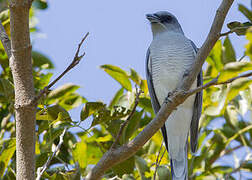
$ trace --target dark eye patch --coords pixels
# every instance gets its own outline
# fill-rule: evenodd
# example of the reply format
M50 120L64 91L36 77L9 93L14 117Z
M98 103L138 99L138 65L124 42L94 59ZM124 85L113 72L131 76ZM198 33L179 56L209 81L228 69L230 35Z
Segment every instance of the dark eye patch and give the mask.
M161 16L160 18L161 22L171 22L172 20L172 16L168 15L164 15L166 16Z

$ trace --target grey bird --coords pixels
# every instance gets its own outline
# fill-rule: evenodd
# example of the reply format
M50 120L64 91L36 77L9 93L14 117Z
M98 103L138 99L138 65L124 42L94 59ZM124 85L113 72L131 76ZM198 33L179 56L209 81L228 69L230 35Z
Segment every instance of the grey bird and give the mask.
M154 111L157 113L165 100L169 92L172 92L178 85L182 79L184 74L194 63L197 49L194 43L185 36L181 27L176 17L170 13L165 11L160 11L153 14L147 14L146 18L150 21L153 35L153 39L147 52L146 63L146 70L149 93ZM168 151L170 159L172 176L172 180L183 180L188 179L187 155L188 135L190 130L190 141L191 151L194 153L197 147L198 125L202 107L202 92L201 92L186 99L184 103L178 106L172 113L166 121L164 126L161 129L166 147ZM202 73L201 71L191 88L202 85Z

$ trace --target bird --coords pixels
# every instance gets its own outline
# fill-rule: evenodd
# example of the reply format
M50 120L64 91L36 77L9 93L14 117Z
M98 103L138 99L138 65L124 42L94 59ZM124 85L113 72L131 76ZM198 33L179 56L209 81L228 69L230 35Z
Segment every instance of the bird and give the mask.
M167 95L176 89L181 81L184 75L194 63L198 49L194 43L184 35L184 33L177 19L172 13L165 11L159 11L152 14L146 14L146 18L150 21L153 38L151 43L147 51L146 60L146 74L148 87L152 105L155 113L157 114L161 106L166 100ZM202 105L202 91L189 97L172 112L161 129L166 148L168 152L170 160L172 179L175 180L184 180L188 179L188 161L187 163L188 156L187 152L189 131L190 131L190 145L192 153L195 153L197 148L198 130L199 119L201 115ZM192 89L202 85L202 69L191 87Z

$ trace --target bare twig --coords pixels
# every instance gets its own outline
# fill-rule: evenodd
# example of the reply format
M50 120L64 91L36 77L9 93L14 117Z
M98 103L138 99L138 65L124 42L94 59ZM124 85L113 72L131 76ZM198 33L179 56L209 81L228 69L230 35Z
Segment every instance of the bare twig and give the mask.
M238 30L242 30L247 29L252 26L244 26L242 27L236 27L227 32L223 33L220 33L220 36L226 36L237 31Z
M112 151L105 153L98 163L94 166L88 174L85 180L96 180L100 179L106 170L119 163L127 159L133 155L154 135L163 125L167 119L173 111L179 105L184 102L187 97L185 93L190 89L197 76L201 70L203 63L218 39L219 39L221 30L227 13L231 6L234 0L223 0L220 6L217 11L210 31L205 42L199 50L196 57L195 63L190 69L188 74L184 76L178 87L169 97L169 101L164 102L155 118L145 126L145 128L131 141L117 148Z
M87 33L86 34L78 45L78 47L74 57L71 63L58 77L42 90L40 91L38 95L34 98L32 103L35 104L36 104L39 99L44 95L48 93L49 89L58 81L68 72L76 66L81 60L85 54L85 51L83 54L79 55L79 52L82 45L86 39L89 34L89 32Z
M241 58L237 61L240 62L246 57L246 53L244 53L242 57L239 57Z
M9 59L11 56L11 42L7 34L6 33L1 21L0 19L0 38L4 48Z
M139 102L139 96L140 96L142 92L140 89L139 91L136 85L135 103L134 106L132 110L127 118L124 122L125 123L122 123L119 130L114 142L111 147L110 149L112 150L116 148L116 146L118 143L120 139L120 138L122 135L124 129L134 114L136 110L136 108Z
M198 92L202 91L202 90L214 85L221 85L230 83L240 78L248 77L252 76L252 72L244 74L243 74L227 80L226 81L218 82L218 77L215 78L211 81L202 86L200 86L194 89L190 90L189 91L185 93L187 97Z
M163 141L162 141L158 154L156 158L155 168L154 177L153 175L153 180L156 180L156 177L157 169L159 165L159 155L160 155L163 144Z
M36 180L40 180L41 177L50 164L51 161L56 154L59 150L64 141L63 140L65 134L67 130L67 128L65 128L60 136L60 138L59 142L52 155L49 157L48 158L46 162L43 166L38 168L37 171L37 176Z

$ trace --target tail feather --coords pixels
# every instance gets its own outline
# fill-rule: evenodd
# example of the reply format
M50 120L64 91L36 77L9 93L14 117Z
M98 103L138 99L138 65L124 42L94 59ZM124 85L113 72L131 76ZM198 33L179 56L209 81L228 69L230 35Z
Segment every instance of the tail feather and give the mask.
M172 159L171 157L170 162L171 166L172 180L187 180L188 178L188 170L187 153L187 143L186 143L183 153L180 155L184 157L179 161L175 159Z

